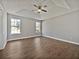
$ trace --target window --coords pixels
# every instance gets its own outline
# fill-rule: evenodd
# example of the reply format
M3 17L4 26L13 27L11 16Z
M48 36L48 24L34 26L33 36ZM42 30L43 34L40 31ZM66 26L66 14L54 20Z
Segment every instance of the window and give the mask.
M36 32L40 32L40 22L36 22Z
M20 21L21 23L20 19L11 19L11 34L20 34Z

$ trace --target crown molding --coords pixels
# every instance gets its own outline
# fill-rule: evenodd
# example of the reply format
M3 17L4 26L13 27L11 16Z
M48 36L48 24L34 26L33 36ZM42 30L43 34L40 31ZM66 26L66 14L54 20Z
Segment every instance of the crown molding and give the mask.
M65 6L64 6L60 3L56 2L59 0L52 0L54 4L58 7L67 9L71 9L67 1L65 0L63 0L63 3ZM61 0L61 1L62 1L62 0Z
M48 20L49 18L49 20L53 18L53 19L58 17L70 14L74 12L78 12L79 11L79 7L78 9L74 9L63 13L63 12L60 14L56 15L52 17L50 17L46 19L43 20Z

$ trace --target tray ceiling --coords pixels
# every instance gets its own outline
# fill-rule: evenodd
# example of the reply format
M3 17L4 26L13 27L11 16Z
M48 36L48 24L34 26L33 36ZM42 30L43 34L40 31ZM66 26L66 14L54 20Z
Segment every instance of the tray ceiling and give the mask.
M33 4L37 4L38 3L34 1L36 0L0 0L0 5L2 5L1 9L3 7L4 7L8 13L14 14L25 17L29 17L42 20L44 19L48 19L49 18L54 17L63 13L64 13L68 12L72 10L79 9L79 0L44 0L45 1L41 3L48 6L47 7L46 9L49 11L47 13L43 13L39 14L32 11L33 10L37 9L33 6ZM42 1L44 1L42 0L40 0ZM37 0L37 1L38 1L39 0Z

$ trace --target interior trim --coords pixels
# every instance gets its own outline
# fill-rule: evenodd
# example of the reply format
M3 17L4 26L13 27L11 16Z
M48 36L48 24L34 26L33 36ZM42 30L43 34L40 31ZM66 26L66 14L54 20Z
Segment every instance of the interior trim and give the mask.
M7 44L7 40L1 49L0 47L0 50L6 49L5 48Z
M27 38L31 38L40 36L41 35L36 35L34 36L24 37L20 38L8 39L2 48L0 48L0 50L6 49L5 48L6 46L8 41L18 40L17 39L19 40Z
M19 40L29 38L41 36L42 35L35 35L33 36L23 37L19 38L9 39L7 41Z
M3 48L0 48L0 50L3 50Z
M54 39L65 42L74 44L79 45L79 43L75 42L74 42L67 40L62 39L50 36L42 35L45 37L49 38Z
M58 17L70 14L74 12L79 12L79 8L77 9L73 9L64 13L59 14L52 17L50 17L46 19L43 20L48 20L49 18L49 20L53 18L53 19Z

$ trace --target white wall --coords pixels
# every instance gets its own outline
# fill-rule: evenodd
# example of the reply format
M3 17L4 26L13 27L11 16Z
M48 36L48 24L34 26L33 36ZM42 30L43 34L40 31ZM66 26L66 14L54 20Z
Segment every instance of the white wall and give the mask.
M5 47L5 46L7 42L7 14L5 10L3 10L0 15L0 49L6 48Z
M2 26L2 15L0 15L0 48L2 48L2 38L3 40L2 34L3 36L2 29L3 29Z
M60 16L54 18L48 19L44 21L43 20L42 29L43 35L48 36L49 36L62 39L74 42L79 43L79 11L75 11L75 12L70 13Z
M14 40L18 38L30 37L31 36L36 36L40 35L40 33L36 33L35 30L35 22L38 20L30 18L26 18L14 15L8 14L8 40ZM15 34L15 35L10 33L11 29L10 24L11 24L10 19L11 21L11 18L21 19L21 34Z

